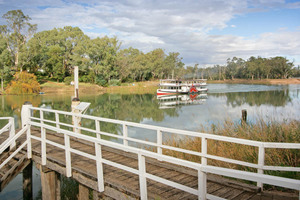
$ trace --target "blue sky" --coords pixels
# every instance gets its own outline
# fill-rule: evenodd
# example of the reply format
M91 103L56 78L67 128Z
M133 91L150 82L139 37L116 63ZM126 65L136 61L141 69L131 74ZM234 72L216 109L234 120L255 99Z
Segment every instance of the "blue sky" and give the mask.
M140 49L146 53L156 48L161 48L168 52L179 52L183 58L183 62L187 65L193 65L197 63L204 67L216 64L225 64L227 59L234 56L246 59L252 56L272 57L277 56L284 56L300 66L300 1L268 0L249 0L245 1L235 0L220 1L216 0L203 0L199 1L191 0L78 0L0 0L0 16L11 10L20 9L32 18L31 23L37 24L40 31L67 26L78 26L90 37L116 36L122 43L122 48L132 47ZM0 24L5 24L4 20L0 18Z

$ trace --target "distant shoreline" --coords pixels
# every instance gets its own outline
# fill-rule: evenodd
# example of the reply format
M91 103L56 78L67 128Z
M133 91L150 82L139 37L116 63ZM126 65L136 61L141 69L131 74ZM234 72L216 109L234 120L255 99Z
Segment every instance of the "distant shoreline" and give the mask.
M243 79L236 79L232 80L228 79L224 80L208 80L207 83L210 84L247 84L255 84L272 85L279 85L296 84L300 84L300 78L292 78L288 79L263 79L259 80Z
M157 81L148 81L122 84L121 86L116 86L102 87L96 84L84 83L79 83L79 90L80 94L96 94L111 93L134 94L138 94L155 93L159 83L158 79ZM292 84L300 84L300 78L292 78L290 79L273 79L251 80L244 79L224 80L208 80L207 83L210 84L260 84L269 85ZM51 82L47 82L41 85L42 90L40 91L46 94L51 94L55 93L57 94L70 93L74 92L74 86L69 85L65 85L64 83Z

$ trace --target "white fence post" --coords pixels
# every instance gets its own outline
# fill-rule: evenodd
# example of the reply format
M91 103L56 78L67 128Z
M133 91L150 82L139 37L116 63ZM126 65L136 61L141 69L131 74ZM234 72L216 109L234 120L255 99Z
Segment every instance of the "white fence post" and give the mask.
M128 135L128 128L126 124L123 124L123 138L124 136L123 142L124 146L128 146L128 139L127 141Z
M70 145L70 136L66 134L64 134L65 150L66 167L66 177L71 177L72 175L71 160Z
M30 107L32 107L32 104L30 102L26 101L22 107L21 113L22 129L28 122L29 121L30 121L31 114Z
M32 158L32 152L31 137L31 125L28 125L28 128L26 133L27 139L27 157L28 159Z
M206 200L207 188L207 174L200 169L199 171L198 169L198 199ZM206 166L207 164L207 158L205 157L207 154L207 139L204 137L202 137L201 148L201 153L204 155L201 158L201 164L202 166Z
M160 155L162 155L162 147L161 149L162 141L162 134L161 130L157 130L157 146L158 144L157 149L157 153Z
M55 112L55 116L56 126L59 130L60 128L59 122L60 124L59 117L59 113L57 112Z
M14 118L10 118L9 121L10 125L9 138L11 138L15 136L15 129ZM16 142L14 140L10 146L10 150L11 150L16 146Z
M257 171L259 175L260 174L264 174L264 169L263 171L265 156L265 149L263 145L263 144L259 146L258 159L258 167L259 167ZM257 186L261 188L261 192L263 189L263 183L259 182L257 182Z
M42 124L41 127L41 149L42 153L41 151L42 155L42 165L46 165L46 130L43 125L44 123L44 114L42 110L40 110L40 123Z
M103 192L104 190L104 180L103 171L102 156L101 145L96 142L95 143L95 150L96 160L97 174L98 186L98 190L99 192Z
M198 170L198 200L205 200L206 198L206 192L207 188L206 190L207 185L206 184L207 178L206 173L203 172L201 168L199 169Z
M140 194L141 200L147 200L147 183L145 175L146 174L145 157L139 153L138 156L138 160L139 174L139 178Z
M96 135L97 139L101 139L100 130L100 122L97 120L95 120L95 125L97 134L96 132Z

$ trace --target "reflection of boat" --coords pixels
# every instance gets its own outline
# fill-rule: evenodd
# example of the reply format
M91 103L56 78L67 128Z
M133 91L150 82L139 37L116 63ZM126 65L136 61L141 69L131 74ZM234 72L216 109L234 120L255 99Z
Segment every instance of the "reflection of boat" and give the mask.
M162 79L161 81L160 79L159 89L157 89L157 95L163 95L180 94L197 93L203 91L207 91L206 84L206 79L183 80L172 79Z
M206 101L207 97L207 93L196 93L192 94L188 94L190 95L185 94L179 95L161 95L157 96L157 98L159 102L159 108L162 109L169 108L173 108L178 105L183 105L198 104L202 104Z

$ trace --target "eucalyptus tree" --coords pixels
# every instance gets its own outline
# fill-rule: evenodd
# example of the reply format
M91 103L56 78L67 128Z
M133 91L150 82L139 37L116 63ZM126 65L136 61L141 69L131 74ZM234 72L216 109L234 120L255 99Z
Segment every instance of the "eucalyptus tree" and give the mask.
M164 66L163 73L167 76L173 75L177 77L183 76L179 74L182 68L183 70L184 65L182 61L182 58L178 52L170 52L165 58L164 62ZM196 68L198 66L197 64Z
M6 18L7 25L1 25L0 28L1 33L5 39L7 48L10 54L12 63L14 64L14 69L22 71L22 66L19 66L19 56L22 49L28 40L34 33L37 29L37 25L29 23L31 19L28 15L24 15L24 13L20 10L11 10L2 16L5 20Z
M228 58L227 61L226 75L229 77L233 80L234 78L239 76L240 77L242 76L241 72L242 70L245 66L245 61L241 58L233 57L232 59Z
M152 50L154 51L149 52L146 54L147 64L148 69L151 71L153 79L154 78L163 78L164 76L164 64L165 56L166 56L163 50L159 48L157 49Z
M118 78L118 71L116 62L117 60L117 54L120 48L120 43L117 38L117 37L110 38L106 36L101 38L98 37L90 41L88 49L88 55L90 59L92 69L96 75L97 76L101 79L107 82L111 79Z
M73 66L77 65L81 71L87 71L89 64L89 59L87 53L88 44L90 39L77 27L72 27L68 26L63 28L55 28L51 30L43 31L35 34L33 38L28 42L27 47L29 53L30 61L31 71L36 73L38 69L44 72L44 73L49 75L49 78L59 81L61 81L67 76L71 75Z
M282 78L286 79L287 78L291 75L292 75L292 69L294 66L293 62L291 62L287 59L283 57L278 57L280 56L272 58L271 59L271 60L273 68L273 73L275 73L276 78Z
M6 46L6 42L2 34L0 34L0 67L1 85L1 90L3 93L4 89L4 80L9 80L12 74L9 72L11 72L10 67L12 64L9 51L8 51Z

